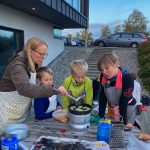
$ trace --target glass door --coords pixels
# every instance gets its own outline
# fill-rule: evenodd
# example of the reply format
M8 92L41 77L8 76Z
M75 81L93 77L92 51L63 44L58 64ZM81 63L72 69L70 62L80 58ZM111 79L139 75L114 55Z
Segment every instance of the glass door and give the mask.
M8 64L10 58L16 53L22 49L24 41L23 35L23 31L9 30L10 29L0 27L0 80L2 76L6 67Z

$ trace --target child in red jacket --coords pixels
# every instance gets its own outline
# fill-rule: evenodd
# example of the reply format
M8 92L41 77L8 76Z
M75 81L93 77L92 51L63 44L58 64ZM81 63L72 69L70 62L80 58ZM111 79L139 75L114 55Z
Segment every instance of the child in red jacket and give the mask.
M134 82L132 77L126 69L121 68L119 64L119 60L117 56L113 53L110 53L103 55L99 61L98 62L98 68L101 72L101 77L100 86L101 86L99 94L99 115L101 118L104 117L107 104L108 104L108 114L116 116L117 115L121 115L123 118L124 123L126 128L133 128L133 125L135 121L136 116L135 113L135 107L136 101L133 97L132 94L134 86Z

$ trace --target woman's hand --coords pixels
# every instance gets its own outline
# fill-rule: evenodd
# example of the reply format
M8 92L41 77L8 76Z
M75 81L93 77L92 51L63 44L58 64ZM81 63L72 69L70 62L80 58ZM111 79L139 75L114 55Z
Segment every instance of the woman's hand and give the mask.
M61 95L65 96L69 95L68 94L67 90L63 87L65 86L59 86L58 89L61 93Z

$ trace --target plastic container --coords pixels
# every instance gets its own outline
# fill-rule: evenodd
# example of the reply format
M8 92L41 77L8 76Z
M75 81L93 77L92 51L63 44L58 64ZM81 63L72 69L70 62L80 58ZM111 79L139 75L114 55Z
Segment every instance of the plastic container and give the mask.
M104 141L108 143L108 145L110 141L110 137L111 125L108 123L100 123L98 124L97 133L97 140L100 141Z
M15 137L8 137L6 138L1 141L1 149L4 150L19 150L19 148L18 139Z
M15 137L19 140L22 140L26 138L28 134L28 126L25 124L12 124L8 126L7 126L5 130L5 131L8 137L9 136Z
M57 120L64 123L67 122L68 122L69 118L68 111L67 110L63 110L59 109L57 110L52 113L52 117Z

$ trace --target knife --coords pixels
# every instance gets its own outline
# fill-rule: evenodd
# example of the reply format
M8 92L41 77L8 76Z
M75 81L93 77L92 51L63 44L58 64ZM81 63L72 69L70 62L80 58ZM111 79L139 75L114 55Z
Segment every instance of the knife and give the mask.
M77 99L72 96L68 94L67 96L72 99L76 101L78 101L78 99Z

